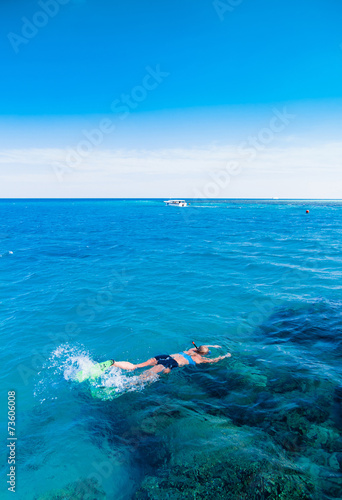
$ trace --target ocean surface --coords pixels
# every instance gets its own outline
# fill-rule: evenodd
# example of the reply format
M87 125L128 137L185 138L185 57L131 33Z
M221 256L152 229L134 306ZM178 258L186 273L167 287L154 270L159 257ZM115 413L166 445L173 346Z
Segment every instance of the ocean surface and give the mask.
M188 208L165 207L162 200L1 200L0 205L0 242L1 418L4 451L7 440L7 391L16 390L16 413L16 500L81 499L87 500L170 499L342 499L342 201L194 200ZM80 384L74 379L78 371L110 358L140 363L157 354L174 353L191 348L193 340L198 344L219 344L222 349L212 349L211 357L231 351L232 357L211 365L181 368L147 382L140 379L138 373L114 369L97 380ZM3 466L0 498L13 498L5 483L8 465Z

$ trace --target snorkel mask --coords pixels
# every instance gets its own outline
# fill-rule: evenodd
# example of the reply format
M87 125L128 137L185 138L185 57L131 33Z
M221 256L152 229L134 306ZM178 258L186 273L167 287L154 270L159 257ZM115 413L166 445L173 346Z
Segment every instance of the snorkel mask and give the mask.
M198 347L193 340L192 343L195 347L197 350L198 348ZM208 350L208 354L211 354L211 352L212 351Z

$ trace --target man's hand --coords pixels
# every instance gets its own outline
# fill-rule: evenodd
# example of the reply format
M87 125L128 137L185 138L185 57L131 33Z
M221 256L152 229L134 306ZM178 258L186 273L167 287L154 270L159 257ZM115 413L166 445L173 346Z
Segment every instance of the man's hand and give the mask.
M219 361L228 357L231 357L231 354L229 353L225 354L227 355L220 356L212 359L202 358L202 363L215 363Z
M231 355L230 353L225 354L227 355L218 356L220 357L216 358L217 360L221 360L232 356Z

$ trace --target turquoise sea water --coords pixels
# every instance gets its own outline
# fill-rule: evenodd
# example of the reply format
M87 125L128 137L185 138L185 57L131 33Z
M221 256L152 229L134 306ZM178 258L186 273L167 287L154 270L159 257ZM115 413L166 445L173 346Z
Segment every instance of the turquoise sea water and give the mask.
M0 417L6 443L6 401L8 389L17 391L17 499L178 499L189 498L274 499L342 499L342 298L342 201L195 201L187 208L165 207L161 200L45 201L0 201L0 304L2 409ZM230 351L233 357L212 365L181 368L149 384L137 382L137 374L115 369L97 382L80 384L74 380L77 370L110 358L141 362L156 354L174 353L191 347L191 342L222 345L222 349L213 349L212 355ZM118 398L109 391L94 390L97 383L123 392ZM1 498L11 498L3 479Z

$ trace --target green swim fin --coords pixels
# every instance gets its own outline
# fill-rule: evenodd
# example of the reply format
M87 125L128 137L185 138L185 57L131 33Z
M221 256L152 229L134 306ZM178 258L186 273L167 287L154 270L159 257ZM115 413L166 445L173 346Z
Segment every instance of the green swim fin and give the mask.
M77 382L82 382L86 380L93 380L99 377L109 368L114 364L114 360L107 360L107 361L100 363L99 363L95 365L89 369L82 370L77 373L76 378Z

